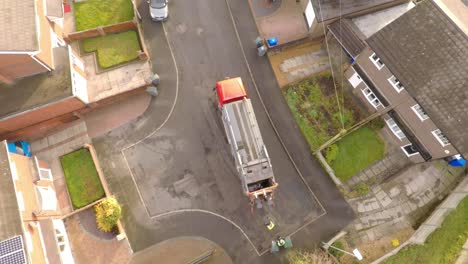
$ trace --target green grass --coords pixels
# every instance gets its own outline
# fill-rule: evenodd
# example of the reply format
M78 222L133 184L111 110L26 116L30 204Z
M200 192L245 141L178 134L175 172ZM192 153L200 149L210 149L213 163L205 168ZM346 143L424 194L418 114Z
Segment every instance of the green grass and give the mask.
M300 83L287 87L284 91L284 95L288 105L302 132L312 151L316 150L320 146L332 137L340 132L342 128L341 118L334 91L328 95L324 92L333 88L333 82L325 75L316 78L307 80ZM350 109L346 104L343 113L344 127L348 127L355 123L356 117L355 118L356 111ZM341 105L343 105L343 101L340 93L339 100ZM351 100L344 100L347 103Z
M83 207L103 197L104 197L104 190L101 184L94 162L88 149L83 148L65 155L60 158L65 177L66 182L73 206L76 209Z
M384 156L384 145L378 134L368 127L362 127L341 139L336 143L338 146L338 155L331 165L337 177L342 181L346 181L355 174L380 159Z
M75 17L76 31L81 31L95 28L99 26L104 26L132 20L134 16L133 5L131 0L88 0L84 2L74 3L74 13Z
M395 255L383 262L386 264L398 264L402 263L423 264L436 264L455 263L464 243L468 238L468 197L465 197L458 206L456 210L452 211L446 218L439 229L435 231L429 236L424 245L412 245L404 248Z
M97 58L99 66L103 68L107 68L131 61L138 57L137 52L141 49L136 31L128 31L116 34L110 34L105 36L93 38L84 39L82 43L84 52L89 52L97 51Z

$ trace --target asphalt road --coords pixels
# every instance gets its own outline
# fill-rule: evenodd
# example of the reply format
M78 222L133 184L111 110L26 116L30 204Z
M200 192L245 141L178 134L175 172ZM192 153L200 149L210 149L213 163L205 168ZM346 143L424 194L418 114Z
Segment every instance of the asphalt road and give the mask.
M236 1L228 2L237 27L233 26L227 2L219 1L199 0L190 2L174 1L169 2L170 18L164 25L174 55L173 59L162 24L150 21L145 2L141 3L139 9L143 18L144 34L151 53L153 68L161 77L160 96L154 100L143 116L136 121L94 140L103 169L112 191L116 194L124 209L124 222L133 251L137 251L164 240L179 236L202 236L222 246L236 263L271 263L280 258L276 255L264 254L261 258L257 256L268 249L269 240L277 234L286 235L294 233L293 241L296 246L310 248L322 240L328 239L352 220L352 211L341 196L335 186L312 156L290 113L277 85L267 59L257 57L254 43L257 32L247 1ZM269 151L277 180L280 184L275 207L251 215L247 198L242 196L216 110L212 89L217 81L226 77L241 76L248 89L265 143ZM263 226L262 216L267 214L274 218L278 226L273 233L267 232ZM299 175L280 142L279 137L283 140L285 145L302 175ZM174 183L185 179L195 179L185 182L186 188L182 191L174 189ZM262 105L259 94L277 130L276 134Z

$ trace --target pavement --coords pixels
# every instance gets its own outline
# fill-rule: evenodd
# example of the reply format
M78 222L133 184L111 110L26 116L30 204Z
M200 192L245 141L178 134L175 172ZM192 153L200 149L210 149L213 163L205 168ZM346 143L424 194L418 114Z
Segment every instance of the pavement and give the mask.
M130 263L135 264L139 264L152 263L156 258L160 263L183 264L190 263L205 256L210 256L202 263L213 264L229 264L233 262L223 249L209 240L199 237L181 237L167 240L152 246L132 256ZM179 253L184 252L184 255Z
M448 194L452 191L454 186L460 181L463 170L458 168L450 167L443 161L435 161L433 162L413 165L392 178L392 180L371 188L372 190L370 194L364 197L349 200L351 206L357 213L357 217L352 224L347 229L350 231L352 239L355 243L369 243L409 227L415 226L430 213L437 204Z
M115 264L128 263L131 257L132 253L129 248L128 243L125 239L120 241L114 238L110 240L103 239L92 234L83 228L78 215L75 215L65 219L65 224L75 263L79 264L96 263L104 263ZM95 253L99 251L99 255Z
M146 3L139 3L139 10L143 18L145 36L153 64L153 70L161 76L160 95L152 101L144 114L132 122L93 139L107 182L123 207L125 228L133 251L139 251L168 239L183 236L201 236L221 246L229 255L235 263L275 263L279 261L278 256L263 253L267 251L271 239L278 234L293 234L293 242L297 247L314 248L320 241L328 239L348 224L353 219L353 212L334 185L311 154L283 98L267 58L258 58L253 41L258 34L247 2L204 1L196 1L189 9L182 3L173 1L169 2L170 19L163 24L150 22ZM213 89L215 82L227 76L241 76L248 89L264 140L271 156L275 174L280 185L275 207L251 214L247 198L242 196L216 110ZM269 215L275 218L277 227L273 233L267 232L263 225L263 215ZM186 180L191 188L176 192L174 185ZM230 16L230 9L239 32L235 31ZM267 112L271 118L276 130L269 121ZM243 47L249 68L244 60ZM166 35L171 45L166 44ZM240 37L240 46L236 34ZM171 50L175 53L172 59Z
M306 41L297 45L291 45L283 48L278 52L269 52L268 55L271 65L277 79L279 86L282 87L290 83L299 81L311 75L319 73L329 69L329 61L327 53L323 48L320 42Z
M295 0L278 0L274 3L269 5L267 0L249 0L256 23L261 37L267 39L275 36L278 40L278 45L280 45L296 41L307 37L308 31L305 18L303 13L304 9L301 3Z
M468 263L468 240L467 240L464 245L456 262L454 263L457 264L464 264Z

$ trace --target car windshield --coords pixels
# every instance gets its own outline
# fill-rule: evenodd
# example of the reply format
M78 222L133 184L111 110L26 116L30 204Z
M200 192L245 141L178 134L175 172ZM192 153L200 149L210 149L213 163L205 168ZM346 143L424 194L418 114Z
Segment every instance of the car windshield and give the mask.
M160 9L165 7L166 5L166 0L151 0L151 3L150 4L152 8L155 8Z

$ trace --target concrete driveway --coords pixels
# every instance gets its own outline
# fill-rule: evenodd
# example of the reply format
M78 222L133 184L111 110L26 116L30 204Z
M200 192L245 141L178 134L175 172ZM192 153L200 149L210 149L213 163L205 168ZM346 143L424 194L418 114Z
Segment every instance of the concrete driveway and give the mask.
M278 258L265 254L268 250L271 239L278 234L285 235L294 234L293 241L296 245L310 247L321 240L328 238L352 220L352 211L312 156L290 113L278 88L271 68L266 58L257 58L254 46L254 40L257 33L248 3L200 0L189 4L179 1L169 1L170 19L164 24L150 22L146 3L141 3L139 9L144 21L144 32L152 56L153 68L161 77L160 96L153 101L144 115L136 121L93 140L111 189L118 197L124 208L124 223L134 252L170 238L181 236L201 236L213 241L225 249L235 263L270 263ZM226 77L241 76L248 89L263 137L271 157L275 175L280 185L276 198L275 207L251 213L247 198L242 195L240 184L237 178L215 105L213 90L215 82ZM259 97L260 93L275 125L301 174L295 168L272 126ZM274 219L277 227L269 233L263 225L263 218L267 215ZM235 31L227 3L231 9L238 33ZM244 47L247 64L242 51ZM171 46L166 42L166 34ZM257 255L263 255L263 261Z

